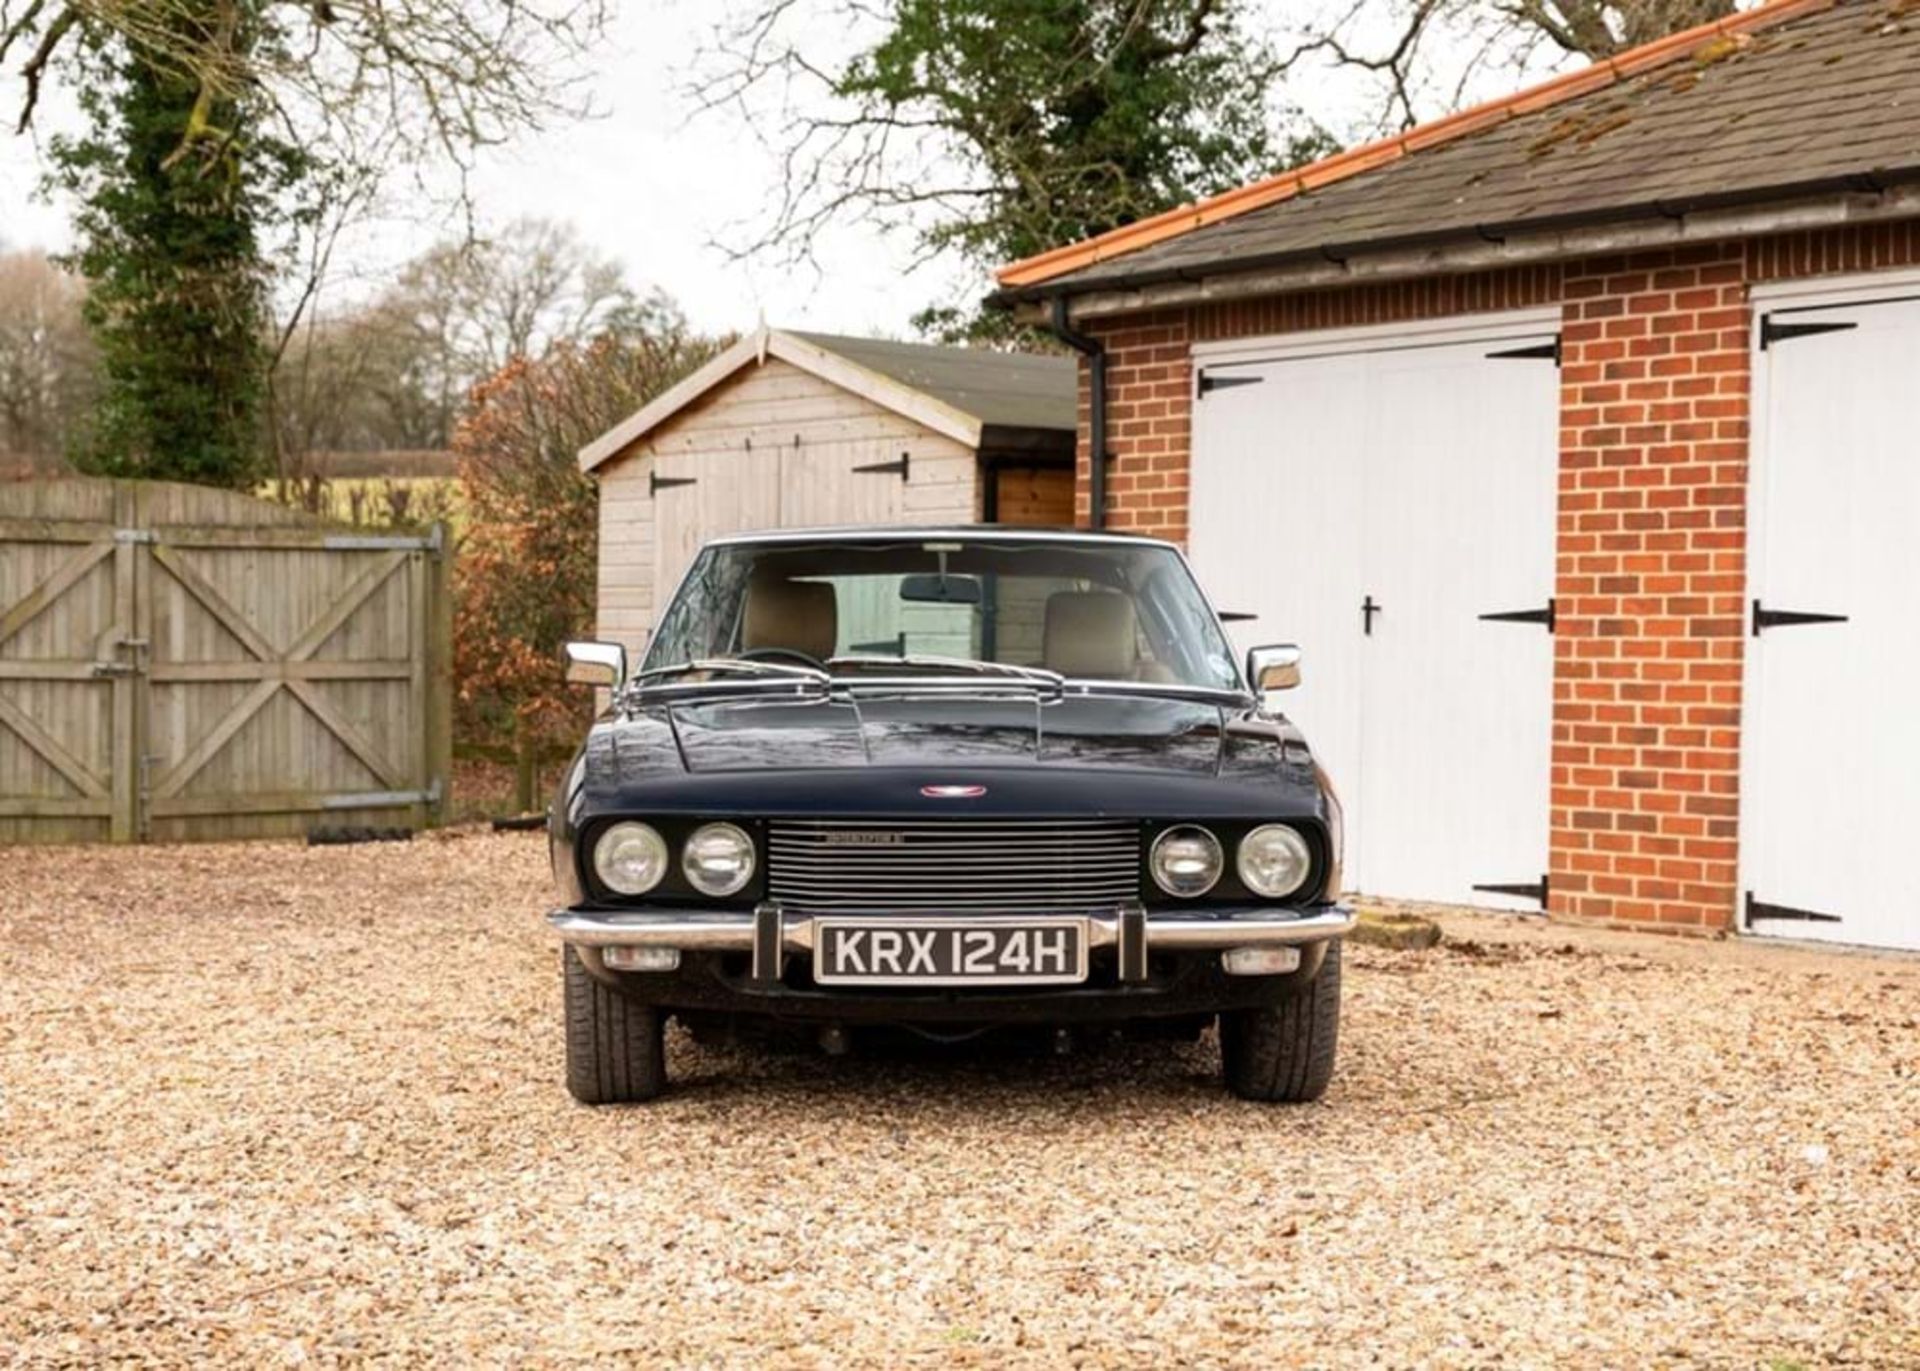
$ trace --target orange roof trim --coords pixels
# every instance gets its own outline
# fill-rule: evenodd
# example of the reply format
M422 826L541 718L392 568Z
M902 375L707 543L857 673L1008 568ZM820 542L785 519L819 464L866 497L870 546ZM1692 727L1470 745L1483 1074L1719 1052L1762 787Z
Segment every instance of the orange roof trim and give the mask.
M1633 77L1687 55L1711 41L1749 33L1831 7L1838 0L1771 0L1759 7L1677 33L1511 94L1258 182L1009 264L996 273L1000 286L1011 289L1040 284L1057 277L1348 178L1523 115L1531 114Z

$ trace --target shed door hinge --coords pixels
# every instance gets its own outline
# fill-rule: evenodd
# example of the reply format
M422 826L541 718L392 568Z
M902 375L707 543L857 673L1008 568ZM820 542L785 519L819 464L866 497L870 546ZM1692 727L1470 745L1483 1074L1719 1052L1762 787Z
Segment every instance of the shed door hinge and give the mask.
M1767 351L1774 342L1856 329L1858 322L1844 321L1798 323L1780 322L1778 314L1763 315L1760 331L1760 348Z
M1839 915L1762 902L1755 899L1753 892L1749 890L1745 894L1745 920L1747 928L1751 928L1756 920L1770 920L1833 923L1844 922Z
M1265 378L1261 376L1225 376L1201 371L1197 386L1198 394L1203 397L1215 390L1262 383Z
M898 474L903 483L908 481L910 473L910 453L903 451L897 460L856 466L851 469L856 473L877 474Z
M657 496L659 490L695 484L698 478L684 477L663 477L656 470L649 472L649 498Z
M1554 631L1556 622L1555 600L1550 597L1544 609L1520 610L1484 613L1478 616L1481 621L1536 624L1544 626L1550 633Z
M1538 902L1544 910L1547 906L1549 887L1549 877L1544 872L1537 883L1498 883L1476 884L1471 888L1476 891L1532 899Z
M1488 359L1501 360L1551 360L1557 368L1563 361L1562 335L1556 334L1551 342L1520 347L1487 354Z
M1849 616L1842 614L1766 609L1758 598L1752 601L1751 636L1758 637L1765 629L1783 627L1842 622L1848 622Z

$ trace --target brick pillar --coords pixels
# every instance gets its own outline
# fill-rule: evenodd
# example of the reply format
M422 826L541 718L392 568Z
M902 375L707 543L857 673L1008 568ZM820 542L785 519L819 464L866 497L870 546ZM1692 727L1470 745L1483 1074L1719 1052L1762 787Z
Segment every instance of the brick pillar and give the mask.
M1139 531L1185 544L1188 533L1189 451L1191 411L1189 325L1184 311L1131 316L1098 333L1108 353L1108 448L1114 459L1108 469L1107 512L1109 527ZM1082 360L1075 520L1084 527L1091 522L1087 367Z
M1703 929L1733 927L1735 905L1750 362L1747 293L1741 249L1710 247L1578 263L1565 278L1551 849L1552 910L1577 917Z

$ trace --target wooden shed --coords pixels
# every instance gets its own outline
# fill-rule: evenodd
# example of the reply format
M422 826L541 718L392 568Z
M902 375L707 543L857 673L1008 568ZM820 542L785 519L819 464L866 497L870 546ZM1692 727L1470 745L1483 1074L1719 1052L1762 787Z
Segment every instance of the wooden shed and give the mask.
M637 650L695 551L710 537L749 529L838 525L992 523L1065 526L1073 517L1076 366L1073 359L760 329L583 449L580 462L600 483L598 633Z

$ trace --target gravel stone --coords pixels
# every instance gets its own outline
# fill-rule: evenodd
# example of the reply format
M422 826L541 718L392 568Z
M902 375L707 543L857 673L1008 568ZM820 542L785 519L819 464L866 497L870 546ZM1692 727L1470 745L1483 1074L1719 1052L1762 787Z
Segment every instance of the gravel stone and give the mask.
M1324 1102L1299 1109L1240 1103L1219 1089L1217 1044L1117 1046L1064 1058L975 1044L936 1052L857 1047L848 1057L701 1048L675 1031L669 1097L646 1108L587 1110L564 1094L557 952L536 919L550 898L541 836L456 830L402 845L11 849L0 857L0 1364L148 1363L313 1366L642 1360L711 1366L1920 1366L1920 961L1745 943L1707 943L1451 914L1433 951L1350 947L1340 1069Z

